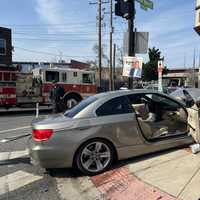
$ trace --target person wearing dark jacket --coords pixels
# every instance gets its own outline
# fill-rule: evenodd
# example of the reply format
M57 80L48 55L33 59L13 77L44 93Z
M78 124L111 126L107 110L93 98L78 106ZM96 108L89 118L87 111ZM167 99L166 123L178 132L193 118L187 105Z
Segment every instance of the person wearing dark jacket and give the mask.
M53 109L53 113L58 113L63 112L65 108L64 109L63 99L65 92L64 88L61 86L57 85L55 81L53 81L53 87L51 91L50 92L50 98L52 103Z

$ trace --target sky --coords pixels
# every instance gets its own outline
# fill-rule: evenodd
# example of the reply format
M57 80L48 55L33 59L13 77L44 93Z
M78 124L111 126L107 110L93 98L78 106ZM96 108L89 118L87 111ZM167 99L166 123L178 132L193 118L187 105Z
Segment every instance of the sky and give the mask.
M11 28L14 48L13 57L13 61L25 61L54 62L60 59L67 61L74 59L84 61L93 60L97 57L92 47L98 42L97 17L97 5L88 3L96 0L78 0L74 1L70 0L1 0L0 26ZM200 38L194 30L195 4L195 0L152 0L154 4L154 9L146 11L141 9L138 3L136 3L136 16L135 23L138 31L146 31L150 33L149 44L150 48L154 47L159 48L165 59L165 64L169 68L175 68L192 67L193 61L194 49L196 53L197 66L198 65L200 56ZM121 54L119 50L123 45L123 33L127 28L127 20L114 16L114 42L117 46L117 55ZM103 4L103 34L104 53L109 56L109 4ZM148 61L148 55L138 55L143 57L145 61Z

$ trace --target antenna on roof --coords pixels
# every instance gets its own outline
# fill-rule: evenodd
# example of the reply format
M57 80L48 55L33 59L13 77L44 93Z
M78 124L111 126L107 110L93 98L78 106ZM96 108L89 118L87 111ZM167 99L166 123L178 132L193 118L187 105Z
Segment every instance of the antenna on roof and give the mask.
M196 59L196 48L194 48L193 61L193 79L192 84L193 82L193 87L195 87L195 73Z
M184 52L184 69L186 69L186 52Z
M199 59L198 68L200 68L200 51L199 54Z

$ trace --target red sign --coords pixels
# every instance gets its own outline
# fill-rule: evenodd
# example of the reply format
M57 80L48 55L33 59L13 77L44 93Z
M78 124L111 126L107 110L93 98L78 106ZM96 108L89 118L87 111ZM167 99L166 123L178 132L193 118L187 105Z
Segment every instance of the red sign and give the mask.
M161 60L159 61L158 62L158 73L162 73L164 67L163 66L163 61Z

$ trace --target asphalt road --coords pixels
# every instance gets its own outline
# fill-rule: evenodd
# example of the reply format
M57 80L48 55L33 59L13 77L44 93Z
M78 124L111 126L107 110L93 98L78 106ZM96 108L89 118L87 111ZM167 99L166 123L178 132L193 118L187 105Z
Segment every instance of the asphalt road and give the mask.
M19 140L7 143L1 143L0 146L0 199L4 200L7 199L17 200L40 199L44 200L51 199L55 200L60 199L57 193L56 184L55 179L51 176L43 169L38 166L34 166L30 164L30 160L26 151L27 145L27 137ZM5 115L0 117L0 140L6 137L11 137L17 135L21 135L26 133L30 133L30 122L34 119L34 115L30 114L19 114L15 115Z
M195 161L199 162L197 158L184 150L179 151L171 150L163 152L119 162L109 171L104 174L92 177L83 176L75 170L71 169L58 169L48 172L41 167L32 165L29 158L27 150L27 138L22 139L6 143L0 143L0 200L101 200L114 199L119 200L126 199L130 200L135 199L139 200L150 199L163 199L172 200L177 199L168 195L169 193L167 189L165 193L152 185L147 184L141 181L142 179L136 177L138 171L139 175L147 170L156 167L159 169L161 166L168 169L168 164L176 162L172 167L176 167L181 161L177 160L186 158L194 160L188 161L192 163ZM34 114L28 113L24 113L22 114L12 114L0 116L0 141L5 138L24 134L31 133L30 124L34 118ZM179 181L178 177L182 176L183 165L182 164L180 170L174 175L178 185ZM191 181L184 181L180 183L183 188L182 191L186 188L185 183L189 183ZM171 172L167 170L163 175L167 174L166 177L170 176ZM171 179L166 179L165 183L170 183ZM153 179L157 180L157 174ZM40 117L45 117L45 113ZM184 198L184 200L189 200L188 198ZM157 173L158 170L152 171ZM196 191L200 191L198 187ZM192 170L190 170L193 175Z
M80 173L75 170L71 169L56 169L49 172L39 166L32 165L30 159L28 155L27 147L27 143L28 137L21 139L9 142L10 143L0 143L0 200L73 200L91 200L98 200L106 198L101 198L100 194L89 179L88 177L83 177ZM34 114L29 113L17 114L12 113L10 114L5 114L0 116L0 141L3 139L26 134L31 133L31 129L30 127L31 121L35 118ZM46 117L49 113L44 113L39 117Z

